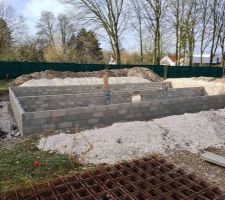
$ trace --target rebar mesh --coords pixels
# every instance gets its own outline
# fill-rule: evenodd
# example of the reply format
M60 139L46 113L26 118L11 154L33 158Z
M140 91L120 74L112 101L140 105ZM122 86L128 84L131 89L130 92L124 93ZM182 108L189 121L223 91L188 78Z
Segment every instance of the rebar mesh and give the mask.
M82 173L75 174L69 177L62 177L55 181L51 182L46 182L40 185L31 185L25 189L21 190L16 190L7 192L0 195L0 200L129 200L127 199L136 200L148 199L159 200L207 200L224 200L225 198L224 194L217 188L211 186L205 182L197 178L192 174L186 173L182 170L169 163L165 160L156 156L142 159L131 162L123 163Z

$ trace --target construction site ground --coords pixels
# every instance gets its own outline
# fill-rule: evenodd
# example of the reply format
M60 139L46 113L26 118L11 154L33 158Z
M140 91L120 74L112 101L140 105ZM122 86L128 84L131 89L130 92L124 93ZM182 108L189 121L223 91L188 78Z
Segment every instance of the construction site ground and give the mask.
M1 140L0 150L1 158L6 158L1 160L0 165L0 169L4 170L0 174L4 174L7 176L1 177L0 191L6 191L13 187L23 187L30 183L42 183L42 181L50 180L54 179L59 175L67 175L91 167L96 167L93 165L85 166L79 163L77 159L72 159L67 155L62 156L57 153L50 154L46 152L43 152L35 147L38 141L37 137L35 140L26 138L17 138L13 139L7 139ZM185 171L189 171L197 175L199 178L217 186L223 191L225 191L225 169L221 167L211 164L202 160L199 153L192 153L189 151L182 151L176 150L166 157L169 161L173 163L184 169ZM209 148L208 150L219 154L225 157L225 152L223 148ZM37 168L33 167L32 164L37 160L41 162L42 166ZM55 132L45 133L45 134L49 135L59 134L59 131L53 131ZM69 134L74 133L68 129L67 133ZM27 157L24 164L22 158ZM50 171L46 174L46 167ZM7 175L5 170L9 171ZM9 178L13 176L15 177L13 179ZM7 95L4 94L5 99Z
M138 172L138 180L132 181L125 187L118 182L114 182L115 177L110 177L109 183L116 184L116 187L108 188L104 185L99 187L98 179L93 176L88 175L88 179L94 180L96 182L93 187L85 180L81 180L81 175L75 175L71 178L62 178L55 182L50 182L60 176L70 176L78 171L82 171L90 168L94 170L96 167L101 168L104 164L96 164L84 165L74 156L66 154L62 155L56 152L45 152L37 148L39 137L31 138L12 138L0 139L0 171L0 191L4 192L15 187L16 190L28 185L34 185L27 190L19 190L19 192L10 193L7 199L35 199L30 193L37 195L41 199L48 199L43 197L43 193L47 195L49 199L53 200L58 195L63 199L69 199L69 196L79 199L95 199L95 188L98 192L96 193L97 197L104 199L127 199L143 199L150 198L152 194L150 191L156 191L153 185L139 176L141 172L147 174L149 180L155 176L159 177L164 173L170 173L172 169L166 172L160 172L152 166L151 169L157 171L157 174L153 176L144 171ZM165 156L166 160L184 170L184 174L177 175L177 178L185 178L193 182L193 175L187 175L187 171L193 173L200 179L220 188L221 193L216 190L206 189L194 190L190 189L192 183L188 186L179 181L183 188L188 190L191 195L187 196L189 192L182 191L169 186L170 192L163 187L159 189L160 186L166 186L161 183L157 186L156 195L163 194L163 199L183 199L178 195L183 195L184 199L191 199L190 197L192 194L193 199L213 199L211 195L213 195L219 199L225 199L219 195L225 191L225 168L206 162L201 159L201 151L195 153L185 150L176 149ZM0 94L0 105L1 115L3 110L7 105L6 115L12 117L10 112L7 91ZM219 148L210 147L204 150L216 153L225 157L225 151L223 147ZM81 183L89 188L85 193L90 196L83 196L83 191L74 187L77 183ZM154 157L149 160L142 160L133 164L134 168L138 168L146 162L155 162ZM18 85L32 79L32 76L25 76L24 80L21 76L13 85ZM223 79L201 78L197 78L208 82L223 82ZM206 187L205 183L201 185L204 182L194 182L199 186L195 188ZM54 131L43 134L52 135L59 134L61 131ZM147 192L142 183L148 183L150 188ZM131 172L127 169L130 174L126 176L136 177L136 172ZM109 167L112 173L117 173L115 167ZM69 134L73 133L72 129L64 132ZM6 120L11 126L13 122L10 117L10 122ZM132 187L136 188L136 193L132 191ZM38 79L44 77L38 74ZM159 166L165 167L163 162ZM46 185L46 181L52 183ZM41 165L36 167L37 162ZM132 185L130 189L129 184ZM121 179L125 178L121 176ZM172 182L177 180L171 180ZM168 182L164 184L168 185ZM121 195L120 197L115 195ZM111 178L113 179L111 183ZM76 196L77 194L81 196Z

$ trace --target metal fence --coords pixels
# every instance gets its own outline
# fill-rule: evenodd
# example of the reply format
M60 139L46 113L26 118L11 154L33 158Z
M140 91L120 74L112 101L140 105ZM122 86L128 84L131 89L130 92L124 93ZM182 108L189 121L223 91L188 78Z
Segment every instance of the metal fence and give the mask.
M104 70L107 65L101 64L85 64L63 63L56 63L34 62L0 62L0 79L11 78L15 78L19 76L24 74L28 74L34 72L38 72L46 70L67 71L79 72ZM166 67L158 65L159 66L153 65L131 65L123 64L121 65L112 65L108 67L111 69L119 69L126 68L141 67L145 67L152 70L160 76L162 77L173 78L196 77L202 76L211 77L222 77L223 73L223 68L219 67L209 67L211 66L203 67L179 66L172 66Z

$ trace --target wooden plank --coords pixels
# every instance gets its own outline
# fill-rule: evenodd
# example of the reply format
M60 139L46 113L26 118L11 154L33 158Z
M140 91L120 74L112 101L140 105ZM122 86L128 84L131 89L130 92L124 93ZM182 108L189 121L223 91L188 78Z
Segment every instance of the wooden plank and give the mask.
M225 167L225 157L209 152L206 152L200 156L206 161L213 163L222 167Z

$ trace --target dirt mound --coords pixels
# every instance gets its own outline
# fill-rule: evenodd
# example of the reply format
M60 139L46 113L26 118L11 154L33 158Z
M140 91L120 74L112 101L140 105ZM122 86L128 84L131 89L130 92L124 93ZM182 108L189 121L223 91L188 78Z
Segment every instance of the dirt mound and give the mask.
M13 86L17 86L23 84L23 83L32 79L40 79L45 78L49 79L58 78L76 78L91 77L95 77L99 78L103 77L104 70L100 71L88 72L72 72L68 71L62 72L50 70L46 70L46 71L37 72L25 75L23 75L15 79L10 85ZM110 70L110 76L113 77L124 77L131 76L143 78L147 79L153 82L161 81L162 79L161 77L156 74L152 71L146 68L134 67L136 68L127 69L129 68L114 70Z

